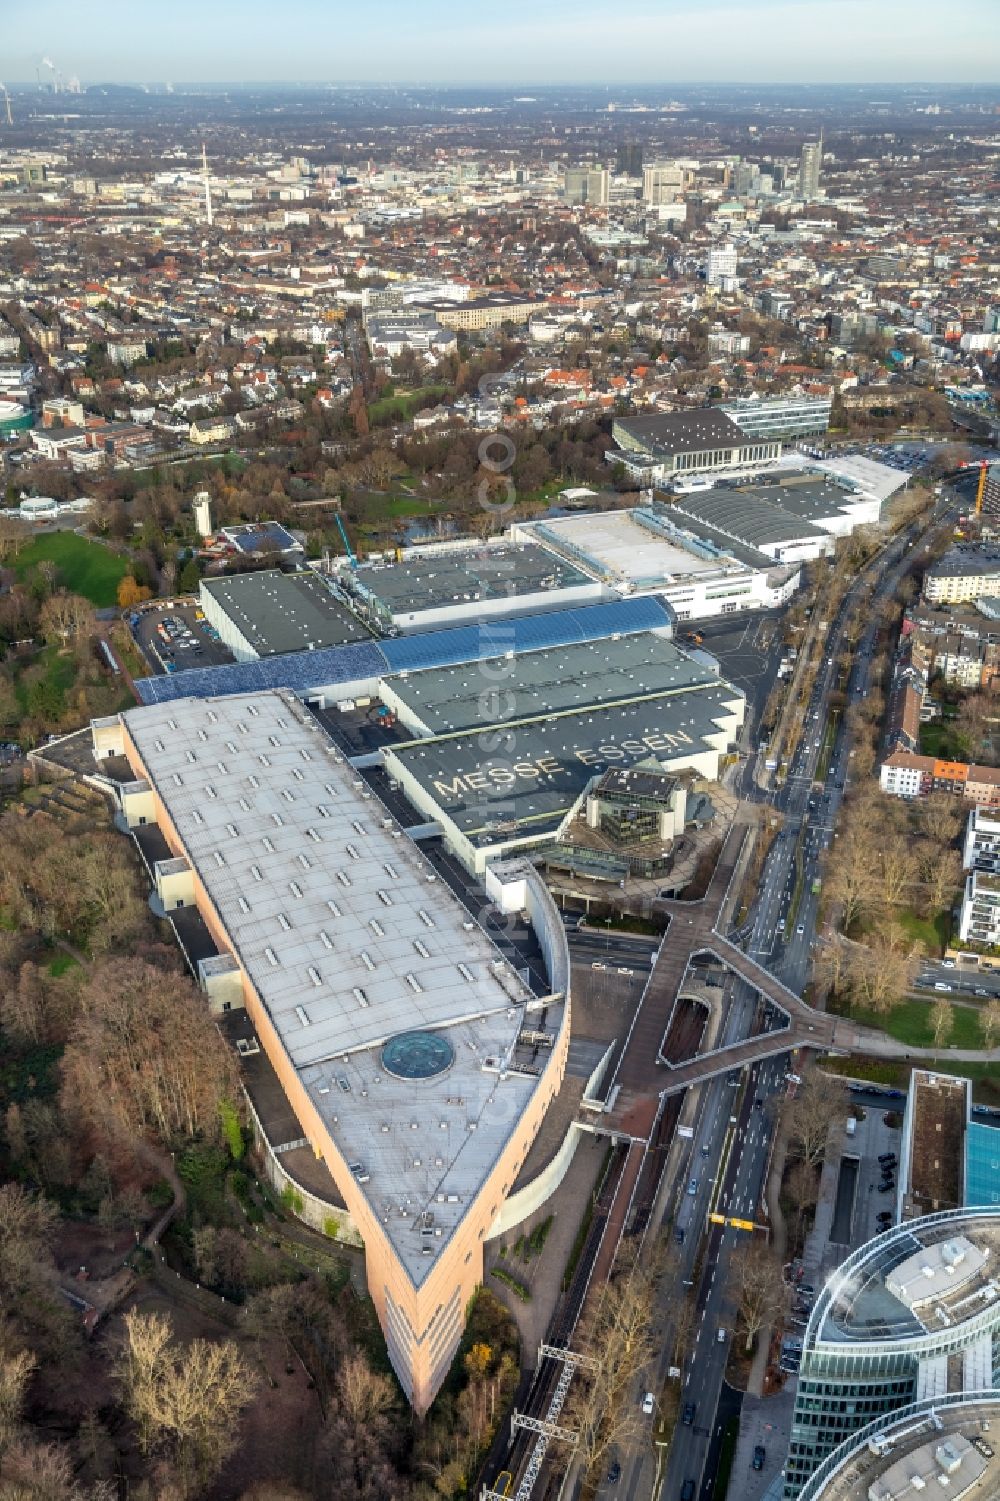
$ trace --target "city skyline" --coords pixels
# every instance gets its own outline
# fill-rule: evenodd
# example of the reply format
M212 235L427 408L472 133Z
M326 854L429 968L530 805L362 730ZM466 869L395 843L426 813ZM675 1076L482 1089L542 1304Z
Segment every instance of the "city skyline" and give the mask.
M571 7L562 0L511 0L502 17L471 15L452 0L436 0L416 11L397 0L383 0L360 16L334 16L317 0L290 0L276 25L274 8L225 0L208 10L187 0L136 21L136 7L121 0L101 0L83 13L63 0L47 0L6 20L4 76L23 83L48 82L55 72L85 82L198 82L504 84L606 83L610 87L704 81L743 83L983 83L991 81L989 37L1000 42L1000 15L991 0L956 0L946 13L928 0L881 0L875 8L858 0L700 0L669 0L659 8L636 2L617 10L613 22L593 0Z

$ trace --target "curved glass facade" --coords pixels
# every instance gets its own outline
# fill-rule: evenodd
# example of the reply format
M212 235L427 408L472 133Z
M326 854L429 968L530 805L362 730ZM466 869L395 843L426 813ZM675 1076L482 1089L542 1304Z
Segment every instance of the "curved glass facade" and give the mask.
M1000 1210L960 1210L928 1216L902 1225L859 1248L841 1265L818 1297L805 1333L785 1473L785 1501L799 1497L807 1481L835 1448L866 1425L942 1388L942 1396L966 1386L965 1369L988 1368L976 1385L996 1385L1000 1379L1000 1288L995 1281L1000 1247ZM975 1280L909 1306L890 1290L897 1268L965 1238L987 1247L984 1268Z

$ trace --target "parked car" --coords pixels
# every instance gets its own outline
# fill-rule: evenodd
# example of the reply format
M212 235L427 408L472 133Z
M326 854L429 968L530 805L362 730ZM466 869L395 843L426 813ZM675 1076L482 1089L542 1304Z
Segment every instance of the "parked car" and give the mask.
M655 1405L655 1398L652 1392L647 1391L642 1400L641 1409L644 1415L652 1415Z
M752 1466L753 1470L758 1472L762 1470L766 1459L766 1451L763 1445L757 1444L753 1448Z
M693 1426L696 1411L696 1404L689 1402L684 1405L682 1416L682 1424L685 1426Z
M610 1485L617 1485L621 1476L621 1464L616 1460L612 1462L607 1475L607 1483Z

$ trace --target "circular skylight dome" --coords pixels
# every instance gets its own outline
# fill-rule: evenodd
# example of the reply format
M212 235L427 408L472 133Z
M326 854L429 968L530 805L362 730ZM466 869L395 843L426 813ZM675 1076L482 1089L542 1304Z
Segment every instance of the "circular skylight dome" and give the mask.
M430 1079L446 1071L452 1065L455 1055L451 1043L440 1033L417 1030L397 1034L388 1040L382 1049L382 1065L386 1072L403 1079L412 1080Z

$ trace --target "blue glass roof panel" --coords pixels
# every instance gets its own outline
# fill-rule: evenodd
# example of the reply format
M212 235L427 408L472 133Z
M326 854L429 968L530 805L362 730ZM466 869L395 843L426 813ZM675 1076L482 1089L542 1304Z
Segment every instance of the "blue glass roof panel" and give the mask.
M449 666L510 653L521 653L673 626L675 614L660 597L649 595L527 616L486 620L473 625L375 642L351 643L342 646L277 655L259 661L189 669L169 675L137 679L136 688L142 703L165 702L188 697L205 697L284 687L303 693L328 685L376 678L400 672Z
M137 680L136 688L142 703L160 703L187 697L201 698L283 687L302 693L327 685L383 677L387 671L387 663L379 645L366 642L317 650L283 654L256 661L190 669L170 675L149 677Z
M671 609L657 596L642 596L624 600L512 618L493 618L472 625L383 641L380 646L393 672L410 671L455 665L512 652L519 653L602 639L615 633L630 634L672 626L675 616Z
M1000 1204L1000 1128L971 1120L968 1127L966 1146L966 1193L965 1202L967 1207L993 1206Z

